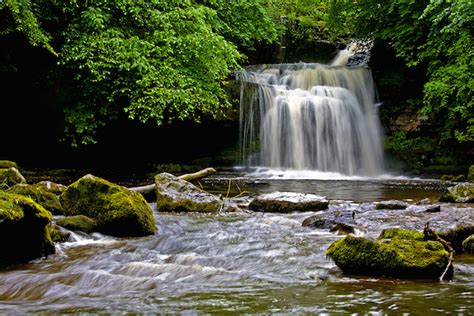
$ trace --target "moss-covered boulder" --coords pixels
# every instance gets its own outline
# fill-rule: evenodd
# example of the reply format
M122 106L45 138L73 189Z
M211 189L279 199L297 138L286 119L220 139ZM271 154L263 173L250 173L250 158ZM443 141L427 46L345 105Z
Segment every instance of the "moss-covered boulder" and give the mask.
M306 194L290 192L276 192L257 196L249 205L249 209L256 212L290 213L291 212L314 212L328 209L329 202L325 197L312 194Z
M157 199L156 209L160 212L217 212L220 210L221 204L218 197L203 190L188 182L168 173L161 173L155 176L155 183Z
M463 252L466 253L470 254L474 254L474 234L472 235L471 235L463 241L462 246Z
M474 182L474 165L471 165L468 171L467 181L472 182Z
M459 183L461 184L447 188L447 189L440 198L439 201L444 202L468 203L474 202L474 183Z
M58 215L63 214L62 206L59 199L59 195L61 192L60 185L46 182L42 182L30 185L26 184L17 184L9 188L7 192L13 193L29 197L49 211L54 214Z
M351 274L373 276L383 276L399 278L439 278L447 267L449 260L449 253L444 249L442 244L436 241L424 241L396 238L389 240L378 240L374 241L361 237L348 236L338 240L329 246L326 253L344 273Z
M35 202L31 199L23 196L4 192L0 192L0 268L12 264L25 262L51 254L55 252L55 248L48 229L52 217L51 213Z
M82 215L78 215L74 216L69 216L62 218L56 219L56 224L65 228L72 230L78 230L86 233L90 233L98 230L97 221L89 217Z
M152 210L141 194L131 191L126 188L110 182L104 179L88 174L70 185L67 188L60 196L60 200L65 216L84 215L93 219L97 222L97 231L107 234L120 237L131 236L143 236L155 233L156 229Z
M0 169L0 184L3 184L9 187L19 183L26 183L26 181L22 174L18 171L18 169L14 167L12 167L8 168Z
M474 233L474 225L458 225L457 227L444 231L437 231L438 235L445 240L449 242L454 249L458 254L463 252L463 248L462 244L464 240Z
M52 224L51 223L48 227L48 228L52 241L56 243L59 242L65 242L69 240L70 234L71 233L62 230L59 226Z
M6 160L0 160L0 169L8 169L12 167L13 167L17 169L18 169L18 167L16 163L12 161Z
M378 238L379 240L390 239L399 239L414 240L423 241L424 239L424 233L419 231L403 229L399 228L391 228L387 229L383 229Z

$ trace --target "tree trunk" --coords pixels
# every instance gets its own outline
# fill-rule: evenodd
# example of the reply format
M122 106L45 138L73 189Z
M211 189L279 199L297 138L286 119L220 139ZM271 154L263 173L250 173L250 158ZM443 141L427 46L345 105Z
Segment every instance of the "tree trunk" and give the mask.
M207 168L197 172L188 174L184 174L180 176L179 177L179 178L190 182L194 180L200 179L216 173L216 170L213 168ZM155 187L155 184L150 184L150 185L128 188L129 190L141 193L142 194L148 194L154 191Z

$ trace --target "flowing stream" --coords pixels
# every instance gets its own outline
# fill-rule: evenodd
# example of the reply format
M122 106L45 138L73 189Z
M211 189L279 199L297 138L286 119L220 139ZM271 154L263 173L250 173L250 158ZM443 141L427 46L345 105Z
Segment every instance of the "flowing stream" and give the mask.
M474 259L470 257L456 258L454 279L449 282L373 278L344 275L325 255L326 248L340 236L327 230L302 227L302 221L313 213L297 213L285 214L244 212L221 214L155 214L158 231L155 235L141 238L115 238L98 234L83 234L75 231L70 242L57 244L57 253L46 258L0 270L0 314L64 313L87 314L103 313L200 314L327 314L449 314L468 315L474 311ZM454 206L443 203L441 213L428 214L421 211L415 202L427 196L436 200L444 186L438 181L416 180L343 180L339 181L271 179L258 179L229 173L203 181L205 188L215 193L226 194L229 180L233 183L229 195L238 194L237 186L254 194L279 190L310 193L316 191L331 199L330 211L354 210L357 214L355 219L367 230L359 233L371 236L386 227L411 225L418 229L429 216L434 228L450 224L454 221L473 222L473 205ZM377 211L371 201L391 198L412 199L412 205L405 211Z

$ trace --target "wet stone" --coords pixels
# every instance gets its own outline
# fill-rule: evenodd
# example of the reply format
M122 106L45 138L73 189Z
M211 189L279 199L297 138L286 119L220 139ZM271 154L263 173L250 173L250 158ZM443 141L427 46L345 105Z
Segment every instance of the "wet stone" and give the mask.
M407 208L408 207L408 203L402 201L394 200L391 200L387 201L383 201L376 204L375 207L378 210L383 210L381 209L390 210L403 210Z
M329 202L325 197L311 194L307 194L288 192L275 192L268 194L263 194L256 197L249 205L249 209L256 212L288 213L295 212L313 212L328 209Z

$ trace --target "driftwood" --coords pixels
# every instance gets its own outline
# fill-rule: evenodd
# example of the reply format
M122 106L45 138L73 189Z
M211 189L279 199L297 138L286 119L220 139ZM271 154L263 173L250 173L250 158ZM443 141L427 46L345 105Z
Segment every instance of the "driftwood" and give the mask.
M427 240L433 240L437 241L441 243L445 249L445 250L449 252L449 260L445 270L444 271L440 277L440 281L452 278L453 264L453 257L455 252L450 243L445 240L439 236L436 232L429 227L429 221L425 226L423 233L424 233L424 239Z
M188 174L184 174L180 176L179 177L179 178L189 182L191 181L200 179L216 173L216 170L213 168L207 168L197 172ZM154 191L155 189L155 184L150 184L150 185L128 188L129 190L141 193L142 194L148 194Z

